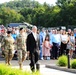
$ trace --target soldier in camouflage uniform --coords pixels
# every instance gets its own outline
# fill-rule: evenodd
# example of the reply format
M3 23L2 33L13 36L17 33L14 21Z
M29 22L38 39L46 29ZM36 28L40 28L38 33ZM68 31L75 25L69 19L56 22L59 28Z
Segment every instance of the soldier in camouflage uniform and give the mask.
M22 28L20 28L19 32L20 30L20 34L18 35L16 40L17 44L18 56L18 62L21 70L22 68L22 64L26 57L26 40L27 36L25 35L24 34L24 29Z
M0 37L0 43L3 39L3 38L7 36L7 29L4 29L4 32L1 32Z
M6 38L7 34L7 29L4 29L4 32L1 32L0 37L0 42L2 42L5 36Z
M7 35L7 30L8 29L4 28L4 32L1 32L0 39L0 44L2 44L4 39ZM4 51L3 51L1 46L2 55L4 55Z
M14 44L15 41L14 40L12 36L11 35L11 31L7 31L7 35L3 40L3 41L2 45L1 45L4 51L5 57L5 63L8 65L12 64L9 62L12 60L13 56Z

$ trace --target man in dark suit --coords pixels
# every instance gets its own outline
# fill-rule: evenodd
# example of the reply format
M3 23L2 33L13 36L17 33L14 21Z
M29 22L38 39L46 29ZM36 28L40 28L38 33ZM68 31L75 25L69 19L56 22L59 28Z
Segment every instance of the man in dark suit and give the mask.
M30 67L32 71L35 71L35 63L36 65L36 69L39 70L39 66L38 61L39 55L38 51L39 53L39 41L37 33L37 27L35 26L32 27L32 31L27 37L27 44L26 42L27 46L27 50L30 55L30 59L31 63L30 62Z

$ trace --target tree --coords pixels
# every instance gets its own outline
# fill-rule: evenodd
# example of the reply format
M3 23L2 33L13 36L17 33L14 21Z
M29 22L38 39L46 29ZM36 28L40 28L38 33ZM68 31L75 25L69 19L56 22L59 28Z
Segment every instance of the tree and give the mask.
M9 8L0 8L0 24L4 24L5 25L12 22L22 22L24 19L24 17L20 14L15 11L16 10L12 10Z

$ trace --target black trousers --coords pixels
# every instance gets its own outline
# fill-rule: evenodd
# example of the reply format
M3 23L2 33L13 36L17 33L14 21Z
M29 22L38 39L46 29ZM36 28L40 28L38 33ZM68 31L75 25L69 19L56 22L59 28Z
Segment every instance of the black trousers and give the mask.
M36 51L32 52L30 52L30 60L31 64L30 62L30 67L32 71L35 71L35 65L36 63L39 64L37 63L39 58L39 53Z
M58 59L57 58L58 52L57 54L59 47L58 43L53 43L52 51L52 55L54 59Z
M67 44L65 44L61 42L60 54L62 55L65 54L63 55L67 54L67 49L66 51Z

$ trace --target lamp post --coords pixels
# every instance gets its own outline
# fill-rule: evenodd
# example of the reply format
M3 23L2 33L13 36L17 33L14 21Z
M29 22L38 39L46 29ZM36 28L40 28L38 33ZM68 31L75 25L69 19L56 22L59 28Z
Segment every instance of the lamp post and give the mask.
M69 52L67 57L68 59L68 68L70 68L70 53Z

